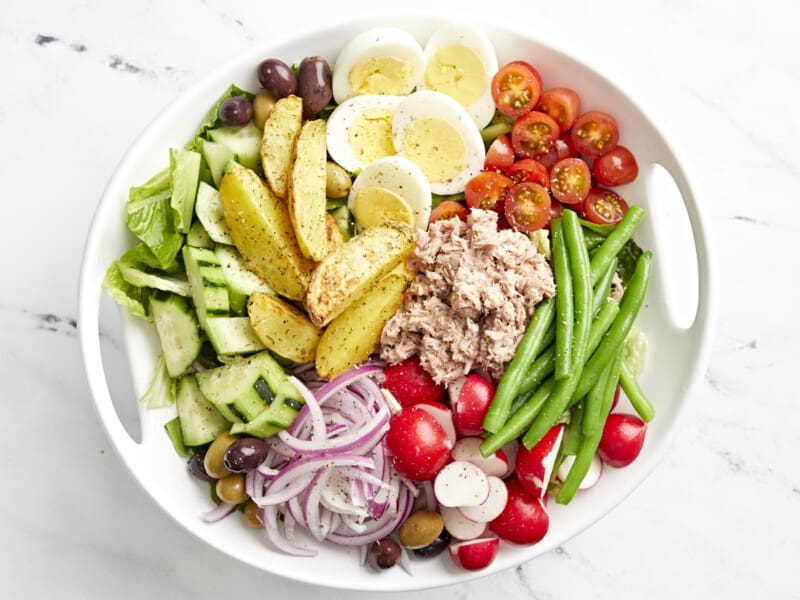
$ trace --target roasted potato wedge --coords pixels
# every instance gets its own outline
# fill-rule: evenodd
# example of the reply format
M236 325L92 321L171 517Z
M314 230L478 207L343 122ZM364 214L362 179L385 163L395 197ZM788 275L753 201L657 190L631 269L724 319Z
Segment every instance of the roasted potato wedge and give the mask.
M320 376L326 379L331 379L366 360L372 353L380 339L383 328L401 305L408 282L403 276L391 273L385 277L355 300L344 312L330 322L319 341L316 354L316 369Z
M314 271L306 295L306 306L312 322L319 327L323 326L339 315L359 296L411 254L416 246L413 229L404 223L390 222L385 224L369 228L355 236L325 258Z
M408 261L404 260L399 263L391 272L391 274L399 275L405 278L409 283L415 279L417 272L408 266Z
M318 262L322 260L329 252L330 247L326 233L326 163L327 159L326 140L326 124L324 120L315 120L304 123L296 140L289 180L288 195L289 210L299 246L304 255Z
M302 123L303 104L301 98L291 95L277 101L265 121L261 145L261 157L264 174L271 189L278 197L285 200L288 194L288 182L295 142L300 132Z
M237 168L230 171L224 177L219 188L226 220L236 246L254 271L277 293L290 299L299 300L304 297L315 264L302 254L297 242L287 207L251 169Z
M326 234L330 249L331 252L335 250L345 243L344 235L335 218L326 212L325 216L326 228Z
M264 346L280 356L296 362L306 362L314 360L321 333L301 310L275 296L261 292L254 292L248 299L247 308L250 321L256 336Z

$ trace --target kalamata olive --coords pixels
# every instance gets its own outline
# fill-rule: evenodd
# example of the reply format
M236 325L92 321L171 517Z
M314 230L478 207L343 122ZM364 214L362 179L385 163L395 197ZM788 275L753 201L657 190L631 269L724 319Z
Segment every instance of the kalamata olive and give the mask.
M248 500L248 496L245 489L245 476L240 473L234 473L218 480L216 484L216 491L217 495L222 501L235 504L239 504Z
M212 477L218 479L226 476L232 473L224 466L224 456L228 446L239 439L228 432L221 432L215 439L206 451L204 462L205 471Z
M222 102L219 108L218 113L219 118L222 123L227 126L242 126L248 123L253 117L253 107L251 102L245 96L231 96Z
M347 197L350 191L352 183L350 176L344 168L334 162L328 161L326 165L326 195L331 198L339 199Z
M266 90L261 90L253 100L254 122L259 129L263 129L266 120L272 111L276 102L276 99L272 93Z
M208 474L205 468L204 463L205 451L194 451L190 456L187 463L189 472L195 477L206 482L213 482L215 479Z
M436 540L439 536L444 528L444 523L442 517L438 512L423 510L419 510L415 512L404 522L399 531L399 539L401 544L407 548L412 549L425 547Z
M243 519L248 526L254 528L259 528L264 527L259 515L260 508L256 503L249 499L245 505L243 512Z
M297 83L297 79L291 68L284 62L278 59L270 58L261 62L258 67L258 79L264 89L270 92L277 99L283 98L295 93Z
M332 79L330 66L322 57L317 56L313 57L307 57L302 60L298 68L297 81L297 93L303 99L304 113L305 118L314 118L324 108L329 104L332 96L332 90L331 83Z
M444 528L438 537L428 545L421 548L417 548L413 550L415 555L425 558L430 558L438 555L444 551L449 545L451 541L451 536L447 530Z
M384 538L373 543L370 547L369 556L370 562L380 569L387 569L393 567L399 559L401 554L401 548L397 542L390 538Z
M258 467L266 458L269 448L266 442L260 439L254 438L241 438L230 444L225 452L223 459L224 466L232 473L241 473L251 471Z

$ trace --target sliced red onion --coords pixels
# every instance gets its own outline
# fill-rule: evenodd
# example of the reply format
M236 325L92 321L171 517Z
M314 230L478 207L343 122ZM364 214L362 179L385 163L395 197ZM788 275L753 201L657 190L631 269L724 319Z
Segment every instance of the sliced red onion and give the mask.
M265 478L272 478L278 475L280 471L276 468L270 467L264 464L257 466L256 471Z
M318 554L315 550L299 547L288 542L284 536L280 533L277 521L277 507L273 506L268 506L263 511L265 531L268 538L273 545L280 550L290 555L297 556L315 556Z
M316 394L317 399L320 404L324 403L331 395L340 389L347 387L360 379L371 375L382 374L381 368L375 365L369 364L354 368L335 378L318 390Z
M293 436L286 431L279 432L278 436L285 445L299 454L315 456L337 452L359 452L363 450L369 450L382 439L388 429L389 417L388 409L381 408L367 425L350 433L330 439L307 441Z
M319 402L314 394L300 380L293 376L289 376L288 379L298 390L305 400L305 406L311 419L313 430L312 438L321 441L326 439L325 423Z
M431 511L438 511L438 502L435 496L432 481L426 481L422 483L422 488L424 492L425 496L426 504L426 510Z
M236 504L222 502L214 508L206 512L201 515L202 520L208 523L214 523L221 520L233 512L236 508Z
M400 555L398 563L401 568L409 575L413 575L410 562L409 556L407 551L405 547L400 544Z

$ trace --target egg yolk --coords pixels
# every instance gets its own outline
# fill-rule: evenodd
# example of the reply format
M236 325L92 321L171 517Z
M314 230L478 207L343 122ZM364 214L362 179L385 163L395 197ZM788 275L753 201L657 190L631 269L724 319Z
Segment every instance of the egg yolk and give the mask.
M477 54L471 49L462 45L452 45L439 48L428 62L425 73L426 87L444 93L457 101L463 106L469 106L479 99L483 94L487 85L487 74L483 63Z
M412 76L413 72L413 66L410 62L396 57L385 56L383 57L370 57L356 64L348 73L348 82L355 95L372 94L405 95L413 88Z
M348 140L355 156L361 163L368 164L380 158L397 154L392 139L392 111L388 109L373 108L362 111L353 122L349 131Z
M389 221L400 221L412 226L414 225L414 213L408 203L400 196L391 190L378 186L368 186L359 191L353 201L352 208L353 215L360 226L366 228L376 226Z
M431 183L442 183L450 181L467 166L467 149L464 141L458 130L445 120L435 117L428 117L412 121L403 133L402 148L404 156L418 165Z

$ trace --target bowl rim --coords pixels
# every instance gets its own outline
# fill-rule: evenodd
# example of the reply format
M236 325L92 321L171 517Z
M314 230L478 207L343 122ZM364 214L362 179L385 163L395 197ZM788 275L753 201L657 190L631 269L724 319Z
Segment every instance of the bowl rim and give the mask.
M695 366L687 380L683 398L660 446L651 453L649 467L639 478L632 478L617 489L612 502L608 502L564 539L541 548L509 566L474 572L464 571L443 581L428 583L409 576L402 586L381 587L382 578L368 578L370 585L358 583L364 579L345 581L322 581L311 572L304 578L270 569L268 564L233 555L202 536L163 504L155 491L146 486L140 473L141 465L135 449L138 444L132 440L122 425L112 405L103 367L98 338L99 303L102 292L97 285L97 274L90 266L101 241L101 225L108 220L106 214L120 210L113 203L113 191L123 183L126 167L134 161L137 150L147 142L147 138L177 114L183 105L195 102L199 92L220 72L231 72L238 65L263 53L262 49L314 38L347 27L366 27L393 23L394 18L417 18L440 25L452 21L452 16L438 11L416 11L377 13L355 19L341 16L314 28L284 33L268 41L258 40L198 78L187 88L174 96L138 134L116 167L103 192L91 221L81 263L78 301L79 309L78 328L84 368L95 408L111 444L130 473L157 505L193 535L224 554L268 573L315 586L362 591L393 591L430 589L463 583L513 568L542 554L571 539L598 521L616 507L653 472L673 443L674 438L690 407L691 400L708 364L714 335L717 300L716 267L712 231L686 164L678 158L676 147L652 111L635 95L635 89L615 73L613 81L589 58L574 54L545 31L533 36L517 23L511 23L495 17L482 19L480 23L464 18L468 22L528 39L583 66L636 106L661 136L666 148L675 159L670 171L676 179L681 179L683 196L691 195L693 210L687 205L698 256L698 307L693 327L701 327L699 334L701 342Z

